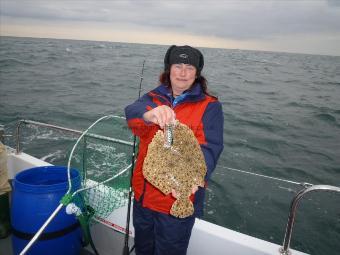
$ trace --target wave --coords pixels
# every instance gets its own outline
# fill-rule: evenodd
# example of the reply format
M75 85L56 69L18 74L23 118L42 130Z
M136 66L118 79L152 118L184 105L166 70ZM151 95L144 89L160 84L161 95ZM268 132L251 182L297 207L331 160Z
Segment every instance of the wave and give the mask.
M340 82L334 81L314 81L313 83L317 85L328 85L335 86L333 85L337 86L340 86Z
M108 47L104 44L95 44L97 45L93 45L92 48L93 49L104 49Z
M0 67L12 67L16 65L21 65L30 66L34 65L32 63L23 61L15 58L7 58L5 59L0 59Z
M335 167L329 166L325 167L324 170L328 173L332 175L339 175L340 171L340 167L338 166L339 167L333 166Z
M274 157L278 156L277 152L268 146L264 145L263 146L259 146L254 143L255 144L248 144L250 143L246 144L246 147L253 151L253 152L257 152L261 154L262 156L263 154L263 153L271 156Z
M340 114L340 110L339 109L335 109L323 106L319 106L308 103L294 102L290 102L288 103L287 103L283 106L290 107L295 107L309 109L315 110L317 112L321 112L321 113L316 115L316 116L319 115L327 114L331 115L331 113L334 114ZM322 98L328 98L324 96L323 96ZM324 116L319 116L322 118L324 118Z
M272 125L272 124L264 122L264 121L260 119L258 120L238 119L240 120L236 120L239 122L238 125L241 125L249 127L255 127L272 132L277 130L278 129L282 128L281 127Z
M66 154L64 150L58 150L52 153L50 153L40 158L41 160L49 162L54 162L59 159L62 158L63 158L67 155Z
M295 178L299 178L304 181L308 180L310 176L310 173L302 169L295 167L283 167L283 174L286 176L290 176L288 177L294 176Z
M291 83L298 83L298 84L302 82L300 80L292 79L290 80L285 80L282 82L290 84Z
M233 72L229 72L228 71L227 76L242 76L240 75L242 74Z
M258 91L255 93L259 94L271 96L276 95L280 94L279 93L274 91Z
M340 110L334 110L333 113L338 114L340 114Z
M265 84L261 81L257 80L249 80L245 79L244 82L245 83L250 84L261 85Z
M246 60L252 63L262 64L272 66L281 66L282 64L278 62L275 62L271 60L265 59L256 59L248 57L247 59L246 57Z
M102 85L102 83L95 81L86 81L88 82L74 84L73 83L72 88L87 88L91 89L101 87Z
M326 160L330 161L334 161L334 159L330 156L331 154L328 155L324 153L316 151L313 151L308 149L304 149L304 152L308 154L309 155L313 155L324 158Z
M315 117L320 120L324 121L328 123L335 123L336 125L337 121L336 119L333 115L326 113L319 113L321 114L316 114Z

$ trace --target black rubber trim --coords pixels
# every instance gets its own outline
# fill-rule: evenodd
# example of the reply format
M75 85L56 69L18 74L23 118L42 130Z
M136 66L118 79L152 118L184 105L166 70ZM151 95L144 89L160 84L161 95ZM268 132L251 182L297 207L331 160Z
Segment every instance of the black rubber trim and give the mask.
M78 221L77 222L63 229L57 231L46 233L42 233L39 238L38 240L41 241L45 240L49 240L61 237L68 234L73 231L77 229L80 225ZM27 240L31 240L34 237L35 233L28 233L22 232L16 229L12 226L12 234L21 239Z

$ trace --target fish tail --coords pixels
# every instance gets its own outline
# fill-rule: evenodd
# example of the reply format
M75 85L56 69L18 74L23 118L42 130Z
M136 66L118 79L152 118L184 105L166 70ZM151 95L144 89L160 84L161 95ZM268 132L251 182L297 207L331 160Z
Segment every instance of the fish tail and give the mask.
M194 208L193 204L188 197L184 199L177 199L173 204L170 211L170 214L176 217L183 218L190 216L194 213Z

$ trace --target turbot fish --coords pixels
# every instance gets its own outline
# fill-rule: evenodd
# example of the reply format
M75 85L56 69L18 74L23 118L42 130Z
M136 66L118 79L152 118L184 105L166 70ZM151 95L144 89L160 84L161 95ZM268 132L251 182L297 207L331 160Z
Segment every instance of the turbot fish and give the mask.
M203 154L199 144L192 130L187 125L177 122L172 127L166 127L164 133L161 129L156 133L148 147L148 151L143 166L143 174L147 181L157 188L163 193L169 195L174 189L178 197L170 209L170 214L177 217L182 218L188 217L194 213L194 206L189 198L192 192L193 186L204 186L204 179L207 170Z

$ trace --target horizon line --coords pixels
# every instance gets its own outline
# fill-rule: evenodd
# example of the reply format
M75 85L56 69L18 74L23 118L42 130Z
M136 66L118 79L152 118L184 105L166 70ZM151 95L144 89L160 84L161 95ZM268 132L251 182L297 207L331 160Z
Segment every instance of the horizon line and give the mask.
M0 33L0 37L8 37L21 38L42 39L64 40L82 41L97 42L105 42L116 43L137 44L149 45L162 46L169 46L173 44L150 43L144 42L136 42L122 41L104 40L88 39L66 38L43 37L37 36L29 36L7 35L1 35ZM274 53L295 54L304 55L321 56L336 57L340 57L340 54L338 55L321 54L313 53L308 53L284 51L263 50L255 49L230 48L222 47L197 46L193 46L198 48L217 49L231 50L242 51L254 51L263 52Z

